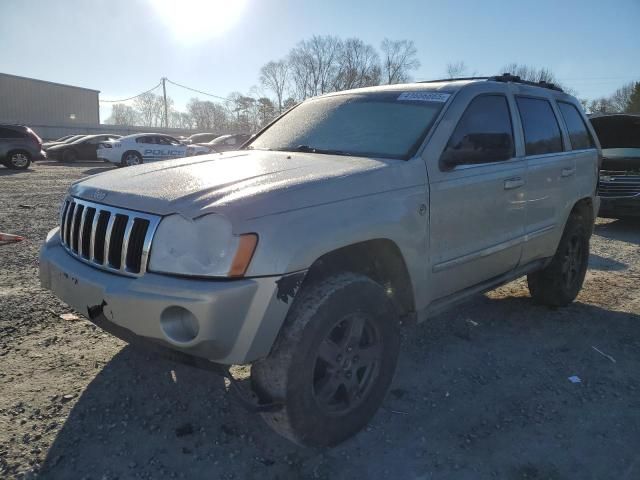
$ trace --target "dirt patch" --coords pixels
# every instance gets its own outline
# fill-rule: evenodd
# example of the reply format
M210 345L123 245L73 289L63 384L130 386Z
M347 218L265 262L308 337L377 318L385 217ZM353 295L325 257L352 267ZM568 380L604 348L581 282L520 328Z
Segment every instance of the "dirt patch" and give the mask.
M218 478L226 479L301 478L388 478L392 479L495 478L526 479L601 478L632 479L640 477L640 237L640 223L599 220L592 243L591 266L583 292L571 307L553 310L532 304L524 280L514 281L430 322L405 330L403 351L392 389L380 411L365 431L335 449L317 450L297 448L270 431L256 414L247 413L232 397L220 377L141 353L96 328L85 319L63 320L59 316L71 310L38 285L37 252L48 230L56 226L60 202L71 181L109 169L98 163L63 165L43 162L20 174L0 168L0 231L25 235L28 240L18 245L0 246L0 477L113 479L118 478ZM578 376L581 383L570 383L569 376Z

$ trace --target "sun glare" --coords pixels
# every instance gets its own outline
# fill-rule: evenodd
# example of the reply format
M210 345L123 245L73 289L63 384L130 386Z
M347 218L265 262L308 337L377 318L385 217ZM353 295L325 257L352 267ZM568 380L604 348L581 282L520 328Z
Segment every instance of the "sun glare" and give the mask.
M148 0L178 40L184 43L196 43L214 37L219 37L231 29L237 24L245 10L248 0Z

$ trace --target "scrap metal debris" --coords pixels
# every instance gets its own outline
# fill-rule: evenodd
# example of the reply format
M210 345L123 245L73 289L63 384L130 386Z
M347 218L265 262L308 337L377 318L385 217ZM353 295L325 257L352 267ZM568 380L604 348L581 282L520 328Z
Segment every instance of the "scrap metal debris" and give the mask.
M26 238L19 235L17 235L5 233L0 232L0 245L2 245L21 242L22 241Z
M616 362L615 358L603 352L596 347L594 346L591 348L604 357L608 359L613 363L617 363Z

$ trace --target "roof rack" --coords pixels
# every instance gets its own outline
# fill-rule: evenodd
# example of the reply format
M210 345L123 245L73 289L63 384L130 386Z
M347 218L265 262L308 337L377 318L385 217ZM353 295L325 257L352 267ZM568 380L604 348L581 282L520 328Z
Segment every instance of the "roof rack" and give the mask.
M484 80L501 82L506 83L508 82L517 83L549 89L561 92L563 92L562 88L552 83L543 80L538 82L527 81L516 75L509 73L503 73L502 75L490 76L484 76L462 77L441 79L433 80L421 81L417 83L434 83L455 81L474 80Z
M504 73L498 76L489 77L488 80L500 82L506 82L519 83L527 85L545 88L561 92L564 92L562 88L552 83L542 80L538 82L527 81L516 75L512 75L511 73Z

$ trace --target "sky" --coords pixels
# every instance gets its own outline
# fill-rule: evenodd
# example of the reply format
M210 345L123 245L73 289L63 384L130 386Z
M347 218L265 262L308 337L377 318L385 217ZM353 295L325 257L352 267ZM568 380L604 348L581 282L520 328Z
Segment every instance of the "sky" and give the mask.
M335 35L342 38L357 37L378 48L383 38L414 40L422 66L412 74L417 81L444 77L447 63L464 61L471 71L483 76L501 72L501 66L513 62L548 68L564 83L577 91L579 98L593 98L609 94L623 84L640 78L640 0L537 0L533 2L509 1L351 0L0 0L0 72L101 90L100 100L122 99L149 90L164 76L177 83L225 97L233 91L247 93L255 86L260 92L259 69L268 61L283 58L296 43L313 35ZM167 93L181 110L192 96L206 97L168 84ZM110 114L110 103L101 103L101 121Z

